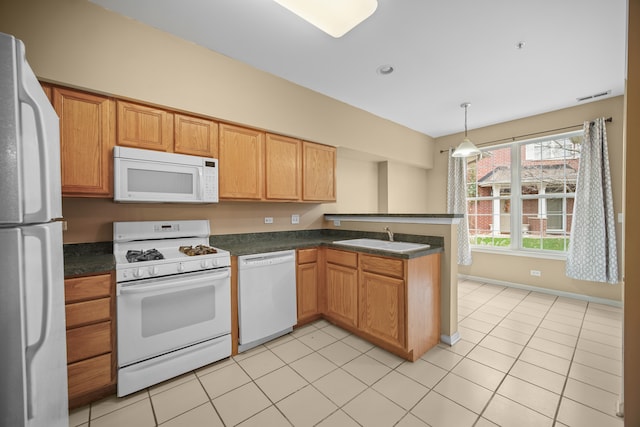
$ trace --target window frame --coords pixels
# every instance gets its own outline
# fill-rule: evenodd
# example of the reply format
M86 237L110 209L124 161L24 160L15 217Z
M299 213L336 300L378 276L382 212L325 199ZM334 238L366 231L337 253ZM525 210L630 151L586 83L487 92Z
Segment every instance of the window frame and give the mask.
M561 237L570 238L570 231L566 231L568 215L572 216L573 212L567 212L568 199L575 199L575 181L573 192L569 192L566 178L564 184L564 191L555 193L531 194L522 194L522 156L526 157L527 145L542 142L560 139L566 139L583 136L582 130L572 131L519 141L484 147L479 147L482 153L506 148L510 148L510 196L504 196L478 196L478 177L475 178L476 190L476 197L469 197L469 191L466 196L467 206L467 212L469 212L470 201L499 200L502 207L503 200L509 200L510 205L509 216L509 234L510 242L509 246L481 245L471 243L471 248L475 251L558 259L566 259L568 245L563 251L540 248L524 248L523 243L522 219L523 215L523 204L524 200L557 199L562 200L562 217L563 233ZM561 159L555 158L528 159L530 161L556 161ZM566 160L579 160L579 154L572 157L565 157ZM492 209L491 216L497 215ZM478 237L477 233L471 237ZM492 233L489 237L496 237ZM475 214L478 219L477 209Z

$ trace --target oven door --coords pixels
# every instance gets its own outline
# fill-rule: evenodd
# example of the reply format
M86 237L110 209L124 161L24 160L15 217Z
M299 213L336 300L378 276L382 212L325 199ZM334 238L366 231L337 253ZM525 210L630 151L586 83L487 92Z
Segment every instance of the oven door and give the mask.
M231 328L230 267L225 268L117 284L118 367L121 367L229 333Z

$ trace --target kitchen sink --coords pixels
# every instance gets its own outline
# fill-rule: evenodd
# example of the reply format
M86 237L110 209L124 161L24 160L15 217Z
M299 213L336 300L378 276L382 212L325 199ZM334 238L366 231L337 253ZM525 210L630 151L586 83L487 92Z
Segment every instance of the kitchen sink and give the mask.
M335 244L350 246L373 249L382 250L399 253L403 253L411 251L430 248L429 244L416 243L392 241L388 241L375 239L360 238L362 239L353 239L337 241L332 242Z

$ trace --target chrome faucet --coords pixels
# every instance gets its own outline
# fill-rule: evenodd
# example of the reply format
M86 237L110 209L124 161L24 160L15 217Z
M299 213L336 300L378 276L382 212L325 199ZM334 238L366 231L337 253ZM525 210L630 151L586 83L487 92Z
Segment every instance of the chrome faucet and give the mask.
M388 226L384 228L384 231L386 231L389 237L389 241L394 241L394 234L390 229Z

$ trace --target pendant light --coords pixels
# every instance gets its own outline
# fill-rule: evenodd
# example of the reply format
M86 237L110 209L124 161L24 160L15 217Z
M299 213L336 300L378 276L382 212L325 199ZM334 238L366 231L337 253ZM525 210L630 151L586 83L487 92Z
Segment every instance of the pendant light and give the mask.
M465 126L464 124L465 132L465 136L463 140L454 151L452 154L452 157L469 157L479 155L481 152L470 140L467 136L467 109L471 104L467 102L462 104L459 106L465 109Z

